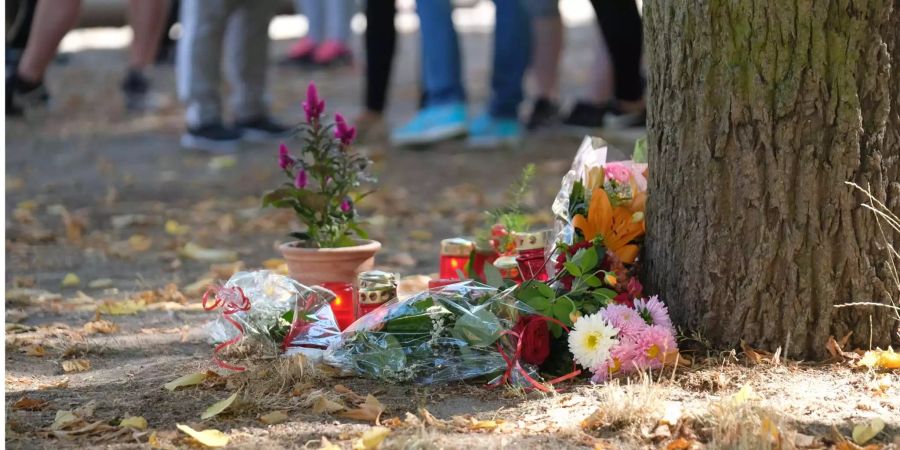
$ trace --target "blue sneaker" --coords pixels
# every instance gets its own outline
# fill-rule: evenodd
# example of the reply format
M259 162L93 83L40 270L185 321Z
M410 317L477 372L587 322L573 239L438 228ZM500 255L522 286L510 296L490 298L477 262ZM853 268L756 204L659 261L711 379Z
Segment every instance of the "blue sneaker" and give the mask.
M471 147L495 147L503 145L513 145L518 143L522 140L523 134L523 128L517 119L511 118L504 118L494 117L487 113L484 113L472 121L469 128L469 136L467 144Z
M402 126L394 130L391 135L392 144L403 146L410 145L426 145L466 135L466 109L464 103L453 103L449 104L426 107L419 111L416 116Z

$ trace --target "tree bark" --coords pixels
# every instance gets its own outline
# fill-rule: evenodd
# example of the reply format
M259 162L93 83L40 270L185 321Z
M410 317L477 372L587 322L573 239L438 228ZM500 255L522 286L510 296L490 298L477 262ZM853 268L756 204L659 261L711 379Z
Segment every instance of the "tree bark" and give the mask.
M885 346L899 341L898 326L889 308L833 306L850 302L900 303L900 294L889 273L887 249L872 214L858 205L866 199L843 182L852 181L868 188L895 212L900 212L900 0L702 0L695 2L645 0L644 23L649 74L648 93L648 144L650 169L647 233L644 257L648 286L666 299L674 321L719 346L734 347L743 339L752 346L803 358L825 357L827 339L832 335L839 339L852 330L851 347ZM900 236L888 233L887 240L898 247Z

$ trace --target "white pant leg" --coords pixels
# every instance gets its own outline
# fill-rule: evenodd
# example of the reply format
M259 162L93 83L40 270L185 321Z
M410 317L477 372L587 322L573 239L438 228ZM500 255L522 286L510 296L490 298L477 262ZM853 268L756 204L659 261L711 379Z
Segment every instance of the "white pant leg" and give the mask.
M230 19L225 41L226 63L226 76L232 92L231 102L236 120L255 118L267 114L268 106L266 80L269 42L268 27L277 7L276 0L241 0Z
M221 121L221 103L219 91L221 78L220 74L221 68L222 42L230 10L230 2L226 0L183 0L180 9L181 36L177 44L176 65L177 88L179 97L186 105L186 121L189 127L195 127L217 121Z

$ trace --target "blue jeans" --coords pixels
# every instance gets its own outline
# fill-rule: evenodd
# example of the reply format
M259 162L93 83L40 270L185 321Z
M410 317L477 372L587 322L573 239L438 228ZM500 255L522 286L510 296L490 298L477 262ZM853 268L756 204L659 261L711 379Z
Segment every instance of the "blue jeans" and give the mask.
M516 118L519 104L523 99L523 78L530 61L530 18L520 0L494 0L496 11L492 77L491 84L492 91L487 111L494 117ZM425 106L434 106L465 101L465 90L462 83L462 66L457 35L452 22L452 6L450 0L417 0L422 40L422 70L425 94Z

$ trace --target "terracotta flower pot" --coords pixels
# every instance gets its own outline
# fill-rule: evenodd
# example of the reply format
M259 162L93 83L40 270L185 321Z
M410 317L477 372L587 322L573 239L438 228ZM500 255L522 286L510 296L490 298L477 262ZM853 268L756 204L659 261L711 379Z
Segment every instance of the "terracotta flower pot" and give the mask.
M297 241L282 244L278 247L287 263L289 275L296 280L307 285L317 285L327 282L343 282L354 283L357 273L372 270L374 266L374 256L381 247L381 243L373 240L359 240L359 245L350 247L330 248L305 248L296 246Z

